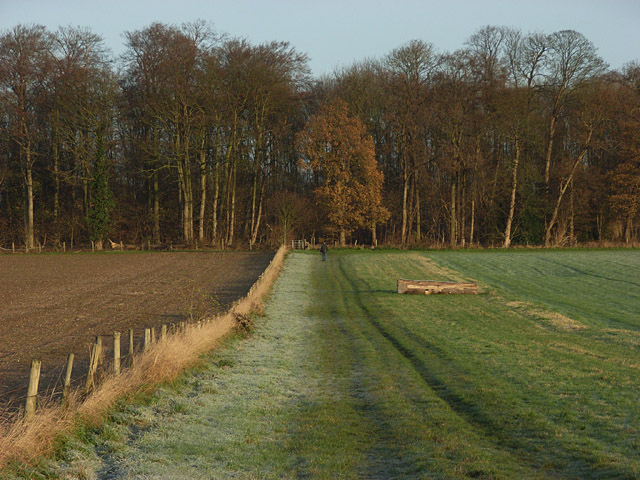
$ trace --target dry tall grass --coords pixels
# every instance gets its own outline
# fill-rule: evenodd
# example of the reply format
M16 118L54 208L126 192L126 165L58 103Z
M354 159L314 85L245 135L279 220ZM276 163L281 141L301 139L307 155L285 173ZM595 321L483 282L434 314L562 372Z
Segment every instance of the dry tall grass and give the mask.
M234 303L227 313L190 325L185 332L169 336L164 342L156 343L147 351L135 357L134 366L124 370L119 377L107 376L90 396L82 399L79 392L73 393L65 406L57 405L39 406L34 418L28 422L21 420L0 426L0 468L5 468L11 461L29 464L41 456L51 453L57 436L81 425L99 425L109 408L119 399L131 394L153 388L157 384L175 379L180 373L196 364L202 354L215 348L225 336L235 328L237 316L261 311L263 301L281 270L287 249L282 246L246 296Z

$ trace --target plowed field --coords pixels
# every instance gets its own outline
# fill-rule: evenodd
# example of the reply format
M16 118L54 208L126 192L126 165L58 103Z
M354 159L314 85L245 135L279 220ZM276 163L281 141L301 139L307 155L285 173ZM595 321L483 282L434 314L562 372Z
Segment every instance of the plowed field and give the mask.
M42 361L41 391L51 390L59 381L63 371L67 354L74 353L77 360L74 366L74 378L77 383L86 372L90 344L97 335L105 336L105 351L111 352L110 340L114 331L122 331L122 352L127 349L127 331L133 327L138 344L144 329L184 321L192 321L222 309L245 294L273 257L272 253L161 252L153 253L38 255L0 255L0 404L15 405L25 394L30 362L35 358Z

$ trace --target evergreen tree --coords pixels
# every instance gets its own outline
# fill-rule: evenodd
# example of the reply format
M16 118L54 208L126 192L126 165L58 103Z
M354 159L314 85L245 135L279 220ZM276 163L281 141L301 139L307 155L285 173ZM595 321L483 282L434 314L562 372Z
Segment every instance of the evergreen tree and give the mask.
M101 129L98 133L96 140L96 157L93 176L90 185L91 203L87 217L87 223L90 235L90 239L94 242L98 250L102 250L104 239L112 227L113 223L110 215L115 205L113 194L109 186L109 167L104 150L104 129Z

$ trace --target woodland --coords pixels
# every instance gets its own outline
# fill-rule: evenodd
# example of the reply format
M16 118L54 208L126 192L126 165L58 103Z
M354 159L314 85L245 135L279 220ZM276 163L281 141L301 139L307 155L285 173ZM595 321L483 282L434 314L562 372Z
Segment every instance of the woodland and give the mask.
M608 68L592 42L576 31L526 33L510 28L489 25L471 34L462 49L446 53L424 40L409 41L380 58L363 59L323 77L312 76L306 55L285 41L259 44L217 33L208 22L198 21L180 26L160 23L124 33L125 53L114 58L101 37L85 27L60 27L55 33L39 25L19 25L0 33L0 245L3 249L95 245L100 248L109 244L235 248L270 248L292 239L323 240L344 244L446 247L537 245L634 244L640 231L640 62L631 61L619 71Z

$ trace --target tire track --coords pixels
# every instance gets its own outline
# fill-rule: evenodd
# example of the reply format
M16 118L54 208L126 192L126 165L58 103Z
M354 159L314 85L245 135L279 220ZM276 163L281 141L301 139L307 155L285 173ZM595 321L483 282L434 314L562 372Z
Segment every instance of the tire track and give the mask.
M339 269L342 277L346 280L358 309L366 320L389 345L410 363L412 367L434 394L454 412L483 437L489 440L496 448L506 451L533 470L541 467L530 454L528 446L544 438L544 443L548 443L547 448L557 452L562 461L581 466L587 471L595 472L601 468L601 460L594 455L590 455L567 448L559 441L554 441L551 432L543 432L531 427L520 428L517 433L521 438L524 434L525 442L512 436L512 432L506 430L504 425L494 419L490 414L466 399L454 390L429 367L415 352L422 350L429 350L444 364L454 365L452 361L440 347L416 332L412 332L403 327L398 327L405 334L401 336L390 331L379 319L386 316L379 310L374 313L365 303L361 293L371 289L371 285L365 285L364 290L359 287L355 278L346 271L344 264L340 262ZM626 473L613 468L606 471L613 478L625 478ZM564 470L560 469L558 473L562 474Z

